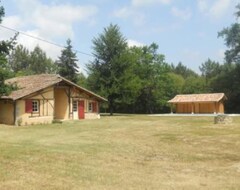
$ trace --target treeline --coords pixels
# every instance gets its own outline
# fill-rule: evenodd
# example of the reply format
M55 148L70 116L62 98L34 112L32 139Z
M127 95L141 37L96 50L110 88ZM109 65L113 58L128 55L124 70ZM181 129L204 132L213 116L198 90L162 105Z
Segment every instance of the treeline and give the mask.
M78 72L77 57L73 50L70 40L67 40L66 46L57 60L51 60L39 46L30 51L21 45L14 45L15 40L14 38L8 41L2 41L0 44L0 95L8 93L10 89L2 82L7 78L15 76L46 73L52 73L59 74L76 83L95 92L108 99L108 103L102 105L102 111L106 111L112 113L116 112L133 113L157 113L170 111L167 101L172 98L177 94L208 93L224 92L228 98L226 105L226 112L240 112L240 23L234 23L229 27L222 30L218 35L224 39L227 46L226 57L224 63L219 63L208 58L199 68L201 73L197 73L190 69L180 62L176 65L171 64L166 62L164 55L158 52L158 46L155 42L148 46L136 47L129 47L126 39L120 30L118 25L111 24L103 30L103 32L92 40L94 60L87 64L87 77ZM236 16L240 18L240 7L238 4ZM0 22L3 15L0 10Z
M149 46L139 47L128 47L126 39L120 31L120 28L116 25L111 25L104 29L103 33L93 39L93 53L95 60L88 65L88 72L87 84L89 88L96 91L108 99L110 113L116 112L147 113L169 112L170 110L167 102L177 94L208 93L214 93L221 92L225 93L228 98L226 105L226 112L240 112L240 23L234 23L229 27L224 29L218 33L218 36L223 38L228 48L225 53L226 57L224 63L219 63L208 58L199 68L201 73L199 74L188 68L180 62L175 66L166 62L164 55L158 53L158 45L154 43ZM236 15L238 20L240 16L240 5L238 5Z
M11 77L15 76L19 76L39 74L59 74L65 77L71 81L77 83L81 83L80 85L85 86L86 78L82 73L79 73L79 68L77 64L78 60L77 59L76 53L73 52L73 48L71 44L71 40L68 39L67 42L66 47L62 50L60 55L56 61L47 56L46 52L37 45L32 51L30 51L22 45L17 45L11 50L6 58L7 60L5 64L10 74L12 71Z

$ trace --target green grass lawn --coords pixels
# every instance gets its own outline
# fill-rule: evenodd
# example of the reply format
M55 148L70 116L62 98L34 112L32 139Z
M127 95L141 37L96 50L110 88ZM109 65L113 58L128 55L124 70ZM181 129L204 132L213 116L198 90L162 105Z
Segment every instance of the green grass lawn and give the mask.
M71 121L61 124L43 125L23 127L0 126L0 190L45 189L89 189L132 189L190 189L240 189L240 117L233 118L233 124L227 125L213 124L213 117L167 117L125 116L103 117L99 120Z

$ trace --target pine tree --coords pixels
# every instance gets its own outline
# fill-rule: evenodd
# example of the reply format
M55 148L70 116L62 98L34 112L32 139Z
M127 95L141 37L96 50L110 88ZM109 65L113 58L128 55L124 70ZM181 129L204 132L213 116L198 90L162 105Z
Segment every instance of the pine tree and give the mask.
M78 68L79 68L77 64L77 58L76 53L73 52L73 48L71 44L71 40L69 38L67 41L67 46L62 50L61 55L59 58L58 62L59 70L59 74L63 77L64 77L69 80L75 83L77 82L78 76L77 78Z
M95 56L95 60L90 64L88 65L89 75L89 85L92 90L97 90L100 95L107 97L109 105L110 114L112 115L116 104L116 100L122 95L120 91L122 82L119 80L122 78L126 68L125 61L122 61L122 56L126 50L127 46L126 40L120 32L120 28L116 25L110 24L110 27L104 28L104 32L97 37L93 39L93 55Z

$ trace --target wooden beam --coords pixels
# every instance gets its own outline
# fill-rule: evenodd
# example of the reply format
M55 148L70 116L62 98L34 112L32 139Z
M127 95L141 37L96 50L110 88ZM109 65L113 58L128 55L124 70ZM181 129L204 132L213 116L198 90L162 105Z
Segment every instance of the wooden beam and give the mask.
M173 115L173 110L172 106L174 105L170 104L171 115L172 113Z
M217 102L214 102L214 114L218 113L217 112L216 106Z
M192 103L191 106L192 113L190 114L194 114L194 103Z
M51 104L52 103L48 101L51 100L55 100L53 99L46 98L42 95L44 94L40 94L40 96L44 99L42 100L47 100L47 108L48 106L48 102L53 109L54 111L54 106ZM53 93L54 95L54 92ZM44 102L43 101L43 103L44 103ZM44 110L43 109L43 111L44 111ZM44 116L44 113L43 114ZM47 115L48 117L48 114Z

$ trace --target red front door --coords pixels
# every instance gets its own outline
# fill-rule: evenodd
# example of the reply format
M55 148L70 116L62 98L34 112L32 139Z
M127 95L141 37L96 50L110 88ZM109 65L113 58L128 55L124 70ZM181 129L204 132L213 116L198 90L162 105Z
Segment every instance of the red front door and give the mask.
M79 119L84 119L85 118L84 109L84 101L82 100L78 102L78 113Z

